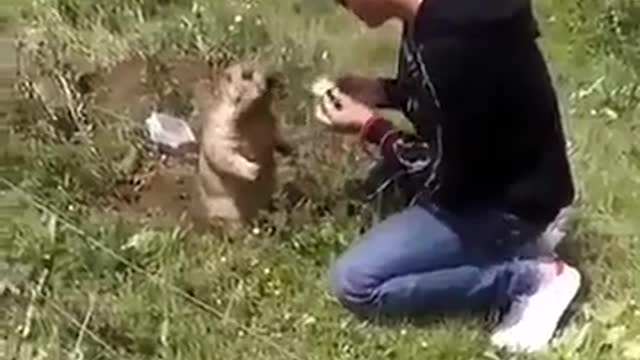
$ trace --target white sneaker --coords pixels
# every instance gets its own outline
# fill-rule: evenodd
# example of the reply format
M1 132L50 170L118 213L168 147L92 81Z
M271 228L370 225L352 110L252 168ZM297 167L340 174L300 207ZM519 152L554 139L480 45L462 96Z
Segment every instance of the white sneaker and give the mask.
M525 296L514 301L509 311L491 336L491 341L494 345L512 351L536 352L542 350L551 340L561 317L577 293L580 286L581 276L576 269L559 260L551 262L544 262L539 265L541 280L540 286L533 294Z

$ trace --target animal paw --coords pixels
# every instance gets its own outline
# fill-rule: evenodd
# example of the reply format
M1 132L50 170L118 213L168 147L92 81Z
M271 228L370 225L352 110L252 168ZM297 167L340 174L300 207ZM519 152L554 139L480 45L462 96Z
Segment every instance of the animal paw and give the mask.
M255 163L250 161L246 161L246 163L239 169L241 172L240 176L249 181L254 181L258 178L260 170L260 166L259 165Z

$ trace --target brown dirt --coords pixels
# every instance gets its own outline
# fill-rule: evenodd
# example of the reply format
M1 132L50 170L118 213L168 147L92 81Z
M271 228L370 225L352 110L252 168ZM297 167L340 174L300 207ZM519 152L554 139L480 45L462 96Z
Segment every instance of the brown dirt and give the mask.
M161 60L157 59L150 61L139 58L133 58L117 64L106 71L104 69L85 73L79 77L77 85L81 91L95 94L94 101L99 108L108 110L143 127L143 122L153 109L170 113L184 118L197 131L198 126L191 120L189 111L192 88L197 81L208 77L210 69L205 61L197 59ZM121 184L117 188L113 195L112 208L121 216L162 224L180 224L193 225L191 206L196 171L197 149L191 148L186 150L188 156L177 156L153 154L152 159L145 159L143 164Z
M181 158L168 158L151 161L135 174L125 183L118 186L114 195L113 209L126 216L140 217L144 219L161 222L169 221L188 224L192 222L191 215L191 202L193 195L196 167L193 161L188 161Z
M205 231L213 224L226 228L235 224L224 223L204 224L198 216L198 208L194 208L192 200L195 193L195 182L197 167L197 157L193 153L188 157L165 156L146 161L135 173L117 187L112 197L110 210L116 211L117 216L162 226L178 225L198 231ZM320 174L314 174L313 167L316 171L324 172L321 168L335 163L335 154L346 153L347 149L338 150L335 146L344 145L337 137L328 137L317 141L326 146L325 151L314 151L312 147L298 148L299 152L291 157L281 157L278 161L278 188L273 198L273 207L264 210L286 209L290 211L306 201L316 199L323 193L335 186L326 182Z
M166 157L162 159L156 159L148 162L125 182L117 186L111 201L110 211L115 212L116 216L153 225L166 226L178 226L202 233L208 232L214 227L237 231L242 230L244 224L219 221L215 222L207 221L198 216L200 209L194 206L197 164L196 160L173 157ZM278 193L274 194L272 206L266 211L275 210L274 206L279 200L281 206L291 209L302 201L313 197L313 193L317 186L313 180L306 177L296 177L295 170L292 165L282 162L280 168L280 177Z
M153 108L180 116L189 122L198 136L199 125L189 117L193 86L197 81L212 75L210 66L202 59L178 59L170 58L155 59L152 63L144 59L134 58L120 63L108 69L94 69L79 76L75 85L80 92L85 94L93 93L96 106L117 113L116 118L143 126L143 122ZM193 218L192 201L195 187L196 162L193 155L189 160L180 157L168 156L161 159L156 153L136 170L124 181L118 185L110 198L109 210L115 211L115 216L161 225L182 225L199 228ZM279 159L279 188L273 199L289 212L303 200L318 198L320 194L335 188L335 168L342 168L355 145L342 136L332 136L318 125L311 124L302 128L293 129L283 124L283 131L294 147L295 154L292 160Z
M141 125L153 106L160 110L181 116L190 123L198 136L199 125L184 112L192 96L192 88L195 82L211 74L208 66L203 60L173 60L153 66L141 59L131 59L115 66L108 71L87 73L78 80L84 83L77 84L80 88L95 94L97 105L121 114L131 121ZM116 212L117 216L162 225L183 225L194 228L201 228L193 216L192 202L195 186L197 156L192 149L189 157L154 155L117 187L112 199L110 209ZM283 124L283 131L294 147L295 154L291 160L279 159L279 189L278 200L284 199L288 210L304 199L314 198L318 194L329 189L336 180L329 173L339 164L343 164L355 145L342 136L332 136L325 131L318 137L320 130L313 124L304 128L292 129Z
M111 109L124 110L136 121L145 118L153 106L162 111L168 111L180 115L187 115L186 110L191 106L190 102L194 84L199 81L211 75L209 65L203 60L186 59L170 61L157 61L151 62L135 58L118 64L104 74L93 72L84 75L89 89L96 90L97 96L96 102L101 106Z

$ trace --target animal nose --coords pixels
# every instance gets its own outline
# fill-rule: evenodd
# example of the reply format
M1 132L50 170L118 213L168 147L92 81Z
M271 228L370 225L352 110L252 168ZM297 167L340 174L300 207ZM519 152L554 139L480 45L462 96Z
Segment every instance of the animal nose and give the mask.
M277 86L279 82L277 77L273 76L269 76L266 78L266 82L267 88L271 89Z
M282 89L287 86L286 85L285 76L282 72L278 71L274 71L267 75L266 80L267 88L272 89L276 88L281 89Z
M242 72L241 77L242 75L243 80L251 80L253 77L253 71L250 69L244 69Z

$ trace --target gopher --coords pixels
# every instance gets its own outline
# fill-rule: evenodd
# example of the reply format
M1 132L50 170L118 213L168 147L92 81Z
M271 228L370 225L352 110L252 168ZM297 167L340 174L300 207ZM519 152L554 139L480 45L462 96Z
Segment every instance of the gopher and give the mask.
M276 187L276 169L275 152L287 155L292 152L291 146L282 138L273 108L274 92L279 83L276 77L269 76L253 62L244 62L229 66L196 86L195 95L195 110L200 123L200 144L196 182L196 196L194 196L197 218L209 223L218 220L241 222L247 222L257 215L260 210L268 207Z

